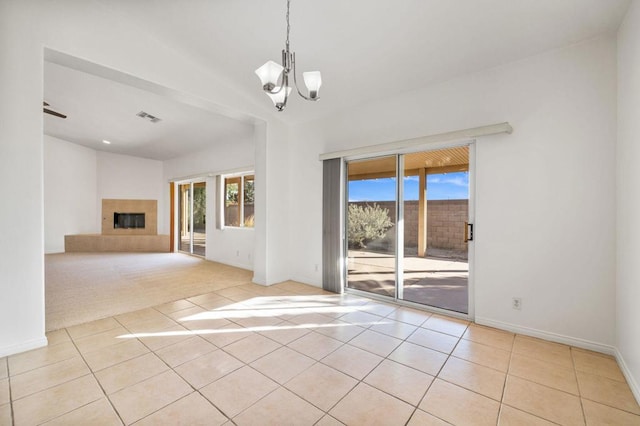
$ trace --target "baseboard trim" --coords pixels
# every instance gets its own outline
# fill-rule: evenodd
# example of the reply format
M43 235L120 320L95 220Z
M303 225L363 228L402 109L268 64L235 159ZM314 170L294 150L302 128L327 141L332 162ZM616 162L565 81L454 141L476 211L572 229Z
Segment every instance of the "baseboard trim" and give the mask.
M295 281L299 283L307 285L318 288L322 288L321 284L314 283L314 281L312 278L308 277L297 276L293 276L292 278L291 276L291 281Z
M640 387L631 372L627 365L623 356L620 352L618 348L615 348L615 357L622 372L625 377L628 384L637 402L640 404Z
M550 341L560 343L609 355L615 356L617 351L616 347L587 340L545 331L490 319L476 316L475 321L477 324L484 325L524 335L539 338Z
M252 278L252 282L259 285L266 286L266 279L262 276L256 275L254 271L254 274Z
M17 344L1 347L0 348L0 357L10 356L16 354L30 350L39 348L44 347L48 345L48 341L46 337L30 340Z
M227 261L229 260L218 259L210 258L212 259L207 258L206 260L219 263L226 265L231 266L253 272L252 266L250 265L245 264L237 262Z

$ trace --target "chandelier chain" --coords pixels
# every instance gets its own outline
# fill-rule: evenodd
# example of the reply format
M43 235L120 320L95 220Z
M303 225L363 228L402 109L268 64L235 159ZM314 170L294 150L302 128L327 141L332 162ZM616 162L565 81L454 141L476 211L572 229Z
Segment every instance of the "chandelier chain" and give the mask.
M319 100L318 91L322 83L321 76L319 71L303 72L304 81L308 91L308 95L302 93L298 85L296 77L296 67L295 52L290 52L290 8L291 0L287 0L286 21L286 45L282 52L282 65L269 61L255 71L261 81L264 92L271 98L277 110L281 111L285 108L288 98L293 86L301 97L306 100L315 101ZM291 86L289 79L292 75L292 82Z
M289 51L289 43L290 23L290 18L289 20L290 12L290 0L287 0L287 6L286 21L287 25L286 44L286 50Z

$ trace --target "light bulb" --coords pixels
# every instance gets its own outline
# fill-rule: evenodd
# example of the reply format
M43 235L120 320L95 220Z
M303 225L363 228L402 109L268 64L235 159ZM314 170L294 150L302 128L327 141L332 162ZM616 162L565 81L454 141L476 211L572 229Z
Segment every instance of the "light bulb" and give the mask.
M280 112L284 108L284 104L292 89L291 87L286 87L280 91L281 87L275 87L272 91L278 93L265 92L270 98L276 107Z
M303 75L304 81L306 86L309 91L309 97L314 100L318 98L319 87L320 88L322 84L321 73L318 71L314 71L310 72L304 72Z

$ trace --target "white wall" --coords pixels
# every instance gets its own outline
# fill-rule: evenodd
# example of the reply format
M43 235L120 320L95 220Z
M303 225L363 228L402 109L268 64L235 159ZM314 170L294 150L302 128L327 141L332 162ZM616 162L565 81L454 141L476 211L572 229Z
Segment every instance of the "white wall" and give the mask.
M255 198L255 221L256 231L265 231L256 233L255 260L256 269L253 282L268 285L290 279L292 270L291 255L292 249L290 242L289 235L301 231L292 226L288 205L291 197L296 197L291 192L290 173L291 158L289 140L289 131L287 127L278 123L274 123L262 129L264 133L256 132L256 158L265 157L266 161L256 163Z
M164 162L164 177L165 181L187 178L197 176L204 176L222 171L233 170L237 168L252 167L255 161L255 144L253 138L243 140L232 140L213 143L211 148L203 151L190 153L184 155ZM168 220L166 224L168 227Z
M101 230L102 218L102 199L135 199L158 200L158 224L164 223L169 210L162 207L165 193L169 191L169 186L163 182L163 163L160 161L99 151L97 151L97 188L96 199L98 215L96 219ZM161 234L160 225L157 232Z
M291 165L289 174L290 190L291 231L289 235L291 248L290 256L292 268L292 279L298 281L322 287L322 164L318 159L319 154L330 150L323 147L329 142L329 138L322 136L323 123L309 123L293 129L291 139L290 149ZM314 265L318 265L318 271Z
M12 243L0 245L0 288L2 295L0 302L0 356L47 344L44 334L44 316L43 255L44 250L42 112L40 107L42 100L42 71L36 74L38 78L24 79L25 69L42 69L41 48L34 31L27 31L23 22L28 22L30 11L18 9L14 3L0 2L0 64L0 116L2 120L0 127L0 191L3 197L3 206L14 206L0 209L0 220L2 224L0 240ZM24 55L25 47L33 53L41 53Z
M615 217L616 45L614 37L606 37L456 79L422 90L403 94L316 122L297 126L291 135L291 229L291 251L292 275L319 286L320 278L313 266L321 261L321 163L316 159L319 153L358 147L508 121L515 129L513 135L482 138L477 143L476 183L475 306L478 321L608 351L614 343L615 301ZM522 297L523 307L520 312L510 308L513 296Z
M44 215L45 253L57 253L64 252L64 236L68 234L91 233L100 233L100 229L96 222L99 213L96 209L97 169L96 151L64 140L45 135L44 140Z
M64 252L64 235L84 233L100 233L102 221L101 214L102 199L149 199L158 201L158 221L162 225L169 209L164 207L164 193L168 191L168 186L163 183L163 164L159 161L98 151L50 136L44 135L44 211L45 253Z
M206 259L252 270L254 269L254 250L255 230L226 228L222 230L216 229L216 208L215 200L217 196L215 175L225 172L242 169L248 171L254 170L255 154L255 141L252 139L228 141L222 143L218 142L210 149L190 154L164 162L164 182L179 180L186 178L202 177L206 178L207 214L206 245ZM167 192L164 198L164 211L170 211L170 200ZM166 229L165 233L169 233L169 220L168 215L162 228Z
M188 177L214 175L222 172L240 169L253 169L255 173L255 230L245 230L233 229L215 230L210 226L207 231L207 259L254 270L253 282L265 285L269 285L290 279L291 275L290 248L289 236L292 231L289 221L289 164L290 158L288 140L289 136L287 127L277 121L272 120L268 124L260 123L256 124L253 139L219 143L211 149L164 162L164 181L184 179ZM214 185L209 183L207 193L209 201L215 200ZM165 203L168 212L169 198L165 193ZM207 204L208 211L214 209L213 204ZM167 231L169 226L167 218L165 225Z
M617 157L617 317L617 344L620 354L619 359L623 365L630 385L634 391L636 398L640 401L640 310L637 305L640 301L640 270L638 266L638 258L640 251L640 229L637 222L640 217L640 52L640 3L636 1L632 3L618 34L618 134Z
M207 181L207 216L212 219L208 222L206 244L207 244L206 255L207 259L250 270L253 270L255 246L255 229L251 228L233 228L227 227L223 229L216 229L215 225L216 203L216 198L218 194L215 177L209 177Z

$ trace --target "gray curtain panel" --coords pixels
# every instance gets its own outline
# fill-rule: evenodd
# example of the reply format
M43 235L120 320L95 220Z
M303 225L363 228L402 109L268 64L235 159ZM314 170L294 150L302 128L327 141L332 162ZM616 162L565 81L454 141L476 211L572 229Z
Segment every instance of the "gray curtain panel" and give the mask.
M342 242L341 238L342 232L340 228L341 224L341 211L340 207L341 203L341 158L323 160L323 251L322 268L323 278L322 285L324 290L336 293L342 293L343 289L342 287L341 248Z

